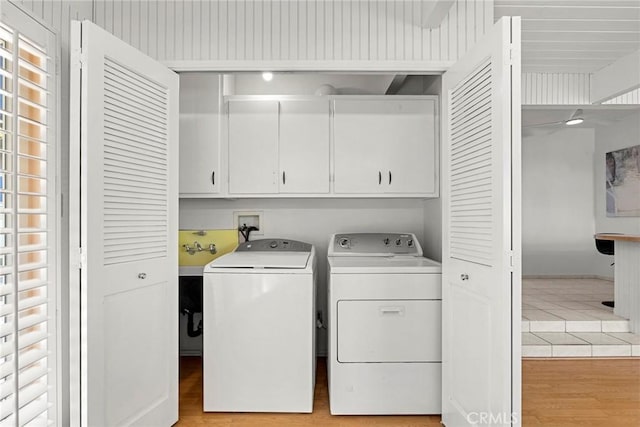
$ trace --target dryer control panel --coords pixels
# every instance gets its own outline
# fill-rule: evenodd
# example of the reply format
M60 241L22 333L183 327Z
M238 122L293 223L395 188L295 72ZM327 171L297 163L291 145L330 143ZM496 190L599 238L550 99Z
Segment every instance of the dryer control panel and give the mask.
M329 256L353 255L368 256L393 256L397 255L410 256L423 256L421 247L414 234L410 233L340 233L332 236L332 241L329 248Z
M237 247L236 252L244 252L248 251L255 252L311 252L312 245L307 243L288 239L282 239L279 238L275 239L263 239L245 242L241 244Z

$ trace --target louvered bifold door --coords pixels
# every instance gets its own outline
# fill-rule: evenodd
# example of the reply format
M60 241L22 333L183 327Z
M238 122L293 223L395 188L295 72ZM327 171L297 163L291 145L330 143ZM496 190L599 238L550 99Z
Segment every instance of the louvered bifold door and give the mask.
M55 205L56 171L55 158L56 113L55 38L53 34L12 5L3 3L0 24L0 426L48 425L56 422L55 390L56 364L56 296Z
M177 421L178 311L177 300L177 160L178 78L176 74L88 21L73 23L72 80L72 98L79 102L79 109L72 111L71 179L72 183L71 224L80 224L70 244L75 252L72 310L78 310L72 321L73 334L72 355L80 366L72 380L72 404L72 417L83 425L100 426L136 425L170 425Z
M504 17L443 76L443 144L442 175L443 219L443 423L449 427L485 424L500 426L520 424L520 150L520 113L519 18Z

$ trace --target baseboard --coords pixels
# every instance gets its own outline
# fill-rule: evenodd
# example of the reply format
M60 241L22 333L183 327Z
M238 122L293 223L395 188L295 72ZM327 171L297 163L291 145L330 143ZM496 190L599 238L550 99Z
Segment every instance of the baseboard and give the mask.
M605 276L593 275L523 275L521 279L596 279L608 281L614 282L613 278Z

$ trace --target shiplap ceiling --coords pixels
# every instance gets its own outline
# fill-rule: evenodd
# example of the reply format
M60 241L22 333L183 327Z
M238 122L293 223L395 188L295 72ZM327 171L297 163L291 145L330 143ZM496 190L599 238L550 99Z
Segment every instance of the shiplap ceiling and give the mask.
M522 16L522 67L524 72L557 72L592 73L628 54L640 49L640 0L494 0L494 16L496 20L503 16Z

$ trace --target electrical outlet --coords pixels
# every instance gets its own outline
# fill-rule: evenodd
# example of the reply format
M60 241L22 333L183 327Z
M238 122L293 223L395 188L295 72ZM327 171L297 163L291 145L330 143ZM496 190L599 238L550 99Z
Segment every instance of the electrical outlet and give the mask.
M252 232L251 235L264 235L264 231L263 212L261 211L234 211L233 214L234 228L238 229L238 227L244 224L246 224L248 228L252 226L258 228L258 230Z

